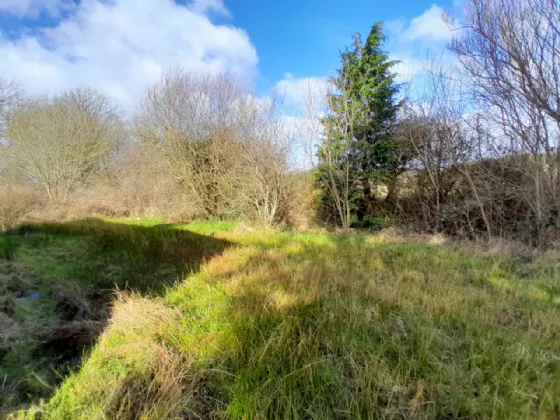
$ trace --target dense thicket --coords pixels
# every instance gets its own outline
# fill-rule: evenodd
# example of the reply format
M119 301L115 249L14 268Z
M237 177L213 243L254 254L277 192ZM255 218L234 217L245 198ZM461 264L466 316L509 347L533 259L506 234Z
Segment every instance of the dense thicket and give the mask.
M159 82L148 88L145 96L131 122L127 125L106 96L89 89L73 90L52 98L26 99L10 106L9 117L5 119L6 139L3 143L0 167L3 178L3 225L24 214L29 200L17 199L14 188L21 190L24 184L30 186L35 197L43 190L52 217L78 217L93 213L116 216L147 215L179 220L198 218L241 218L257 220L267 224L288 223L307 224L309 211L313 199L308 175L297 173L292 165L294 133L284 127L275 98L258 99L240 82L227 75L194 75L178 68L165 74Z
M560 215L559 177L560 151L560 76L560 5L555 1L470 0L466 6L464 28L458 31L449 48L459 62L454 75L434 65L429 74L429 82L423 100L408 109L403 122L409 126L405 137L416 151L416 177L409 185L412 191L407 200L410 207L404 210L403 215L422 214L424 227L445 232L512 236L541 245L553 244L559 239Z
M167 219L218 218L253 219L268 224L282 223L304 225L313 221L348 227L368 226L387 218L418 230L468 236L509 236L543 246L556 244L560 230L560 5L552 0L469 0L448 50L456 57L454 68L432 62L421 77L415 77L406 89L395 82L394 61L383 49L385 37L381 22L374 25L364 43L356 34L350 48L341 53L341 66L314 104L306 122L319 130L295 132L274 98L257 98L245 85L228 75L195 75L178 69L166 73L159 82L149 87L134 116L127 122L107 97L89 89L79 89L48 98L27 98L16 85L0 80L0 219L3 226L40 209L42 217L75 217L90 214L159 216ZM316 145L316 164L298 172L293 162L302 161L301 139Z

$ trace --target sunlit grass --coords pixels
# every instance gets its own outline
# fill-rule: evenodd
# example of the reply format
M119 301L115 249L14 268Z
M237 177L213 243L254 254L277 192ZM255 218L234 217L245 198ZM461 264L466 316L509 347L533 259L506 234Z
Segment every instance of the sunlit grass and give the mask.
M319 232L303 233L245 230L224 222L172 226L168 229L211 235L230 244L221 253L206 259L179 283L158 296L123 295L115 304L112 320L82 368L66 380L51 399L20 415L31 417L38 413L44 418L263 418L555 418L560 400L560 313L558 284L553 271L533 271L538 261L527 264L508 258L482 258L443 243L409 242L387 235L335 235ZM151 225L158 232L158 222Z

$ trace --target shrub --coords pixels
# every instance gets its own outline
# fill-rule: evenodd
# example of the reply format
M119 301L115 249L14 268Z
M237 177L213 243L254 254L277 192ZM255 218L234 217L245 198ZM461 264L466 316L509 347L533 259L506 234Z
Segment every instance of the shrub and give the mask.
M317 218L317 197L319 193L314 187L311 173L298 173L289 175L289 180L286 195L284 198L283 206L280 212L280 220L285 224L301 230L307 229L310 225L314 224Z
M9 228L17 224L34 210L44 207L46 201L43 195L36 186L28 185L17 185L3 188L0 187L0 230Z

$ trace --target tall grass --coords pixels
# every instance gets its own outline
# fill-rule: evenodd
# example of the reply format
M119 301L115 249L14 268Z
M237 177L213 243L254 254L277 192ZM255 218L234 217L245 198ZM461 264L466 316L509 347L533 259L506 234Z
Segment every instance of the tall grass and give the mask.
M201 268L159 297L149 299L136 295L119 298L110 324L82 368L66 380L52 399L18 415L24 417L63 418L291 418L552 418L559 415L560 389L560 318L557 281L552 271L539 269L544 260L525 262L503 257L477 257L445 245L404 241L384 235L337 236L319 233L301 234L232 231L214 233L214 237L237 245L204 262Z
M80 357L89 353L89 348L106 323L115 289L147 296L156 296L180 281L187 275L198 270L203 261L229 246L228 242L154 221L106 221L91 219L66 223L49 223L21 225L0 235L0 419L13 409L36 402L39 397L48 397L65 376L79 363Z

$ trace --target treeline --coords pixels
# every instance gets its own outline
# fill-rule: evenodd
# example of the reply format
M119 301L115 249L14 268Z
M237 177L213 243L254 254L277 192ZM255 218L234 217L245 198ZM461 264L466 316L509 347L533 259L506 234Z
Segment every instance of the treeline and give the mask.
M412 85L397 85L392 69L395 64L382 49L383 38L382 25L374 25L365 43L356 35L353 45L341 54L341 67L328 90L323 122L325 135L320 139L317 178L322 191L322 213L345 227L375 225L374 217L389 217L417 230L475 237L483 235L512 237L541 246L557 245L560 235L560 4L550 0L469 0L460 24L447 17L450 27L458 27L449 48L455 63L444 66L441 60L433 60Z
M148 88L133 117L125 120L110 100L92 89L78 89L48 98L27 98L14 84L0 82L0 178L1 188L0 223L6 225L34 210L57 217L76 217L92 214L117 216L148 215L174 220L198 218L236 218L256 220L266 224L308 225L313 222L349 227L371 227L388 220L424 232L442 232L449 235L513 237L540 246L554 246L560 238L560 5L553 0L469 0L459 23L447 15L448 25L457 27L448 49L453 60L435 60L408 85L396 83L393 60L384 50L383 24L375 24L365 40L355 34L352 45L341 53L341 67L315 99L307 102L306 125L317 129L298 132L288 127L280 109L281 100L256 98L246 86L228 75L198 76L178 69L169 72L156 84ZM313 159L304 172L293 164L304 156L298 147L305 139Z
M39 208L42 217L65 218L97 214L113 216L148 215L174 220L190 220L194 218L249 218L268 224L279 223L306 224L312 199L310 175L293 171L292 156L294 136L283 124L274 98L258 99L239 81L224 75L196 75L177 69L166 73L160 82L150 87L132 119L125 121L108 98L91 89L76 89L52 98L27 99L12 86L4 83L2 91L6 107L10 112L5 114L1 163L4 191L2 203L5 226L34 207Z

